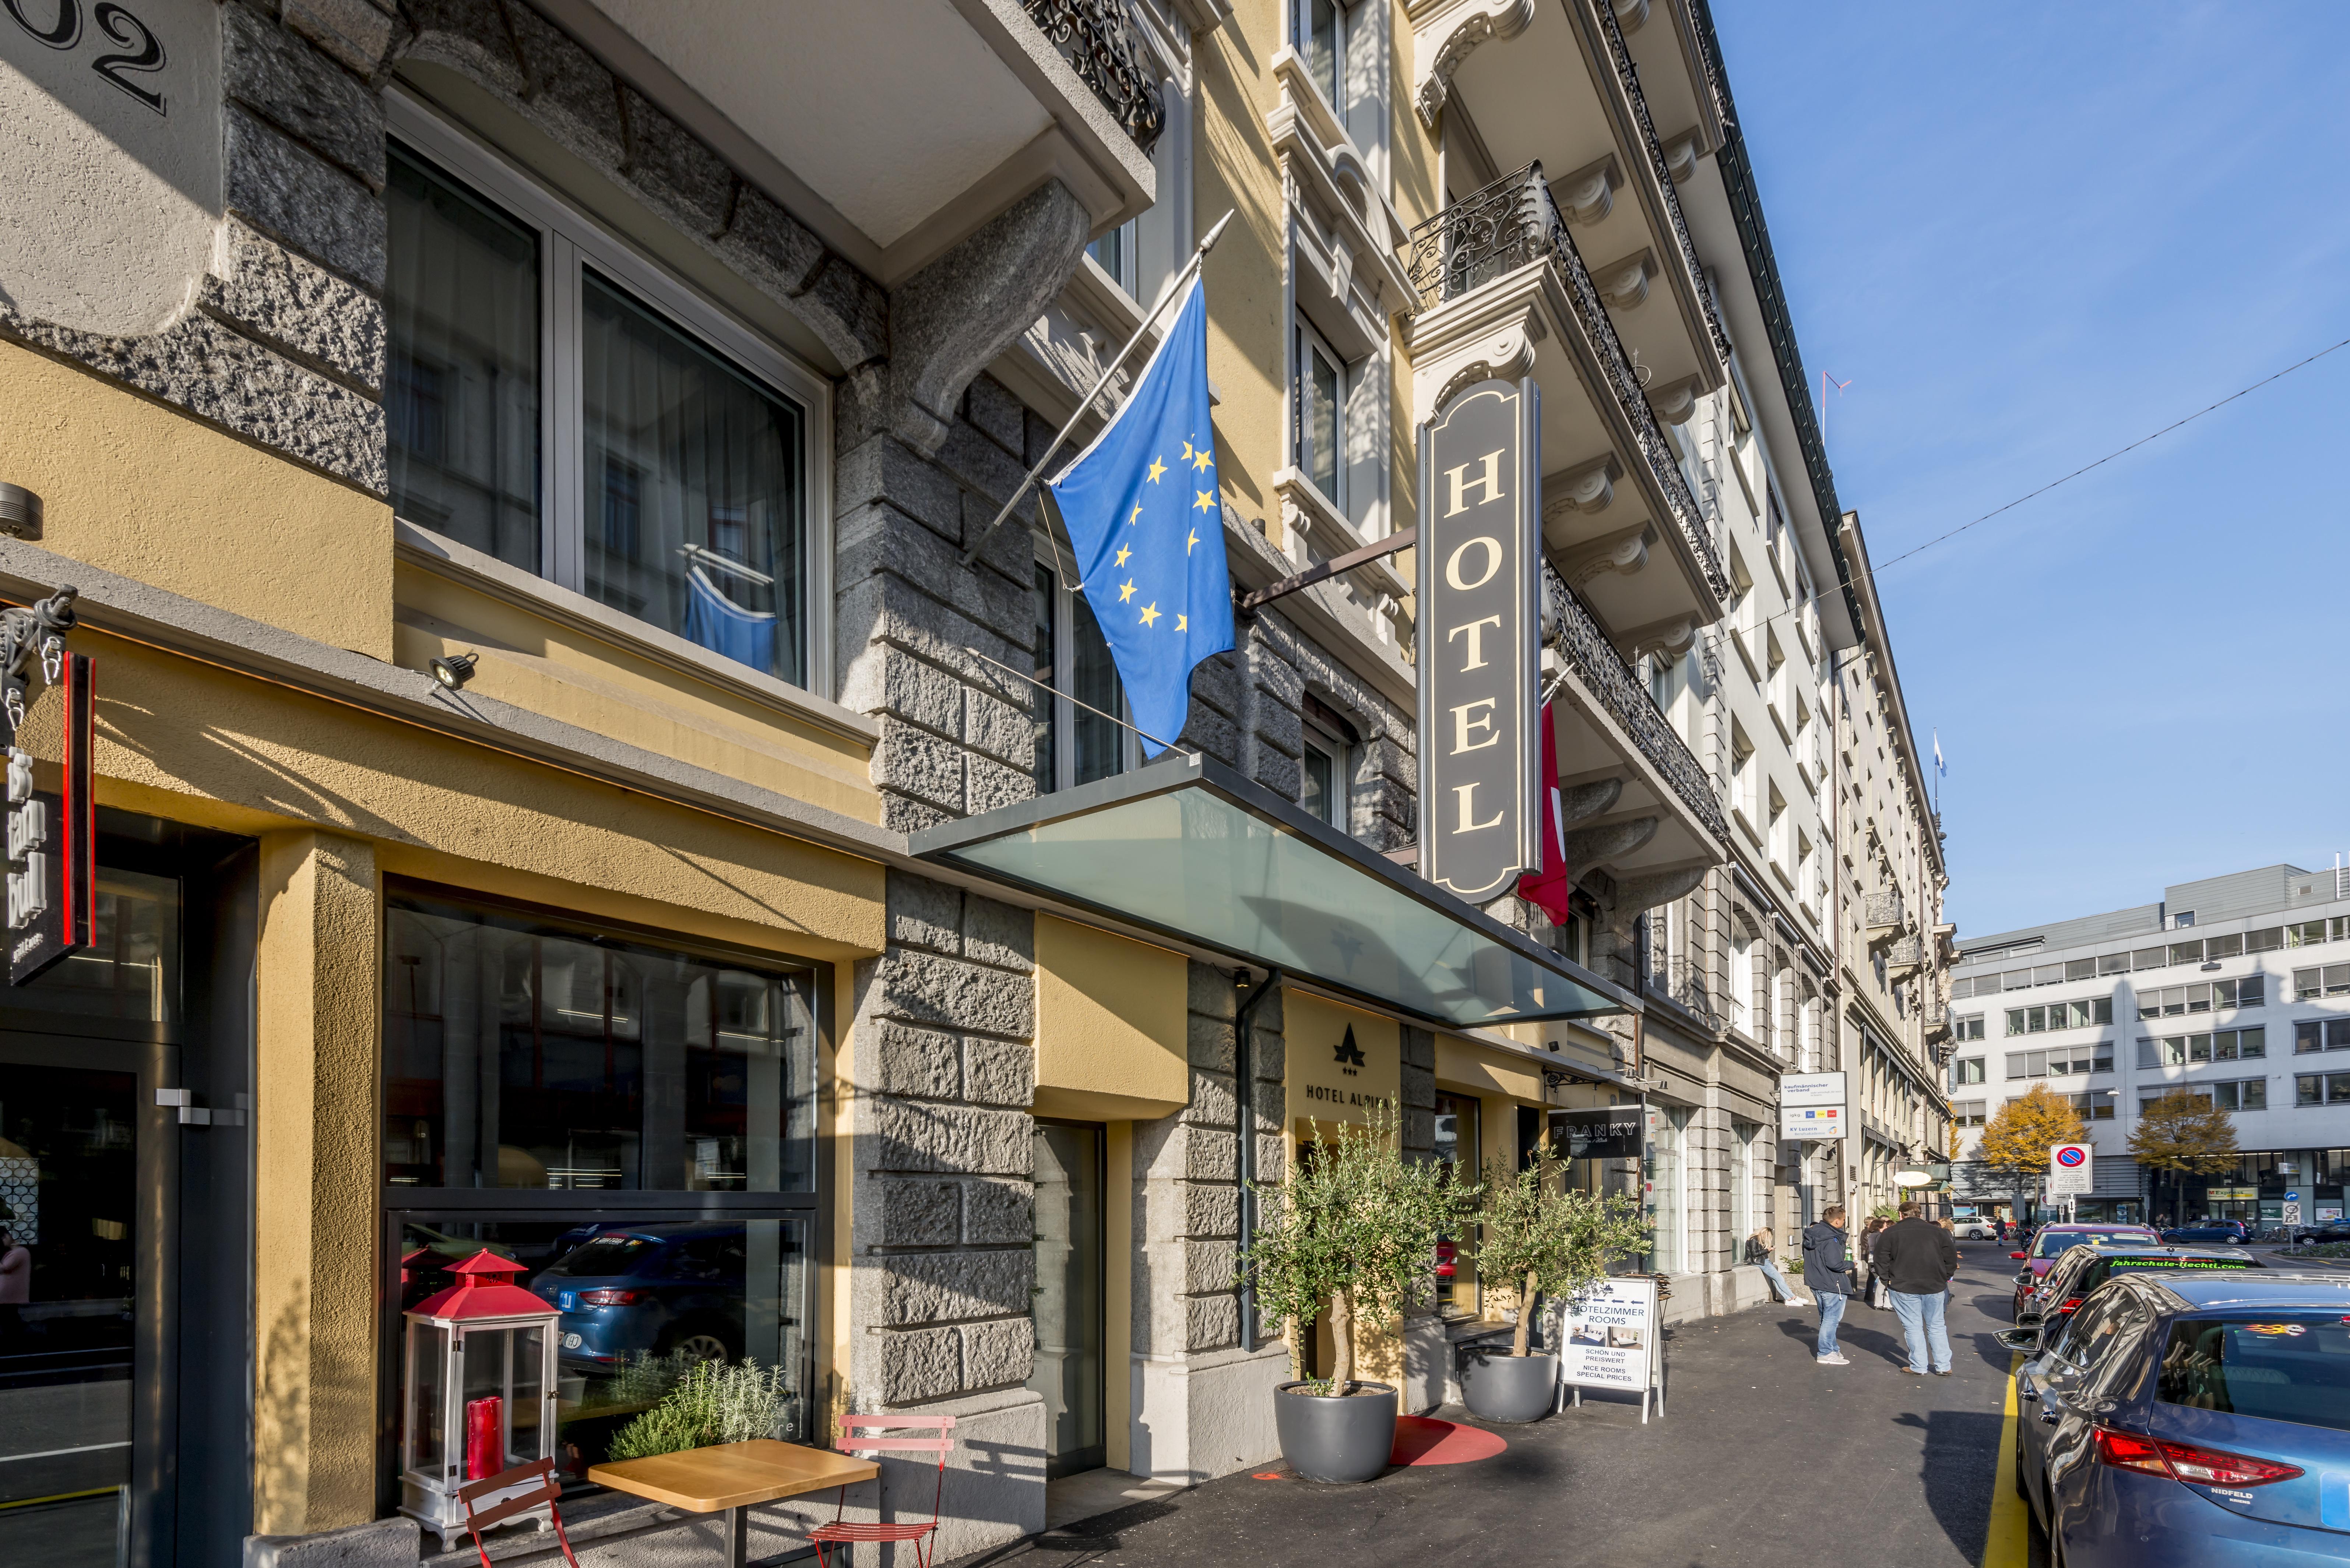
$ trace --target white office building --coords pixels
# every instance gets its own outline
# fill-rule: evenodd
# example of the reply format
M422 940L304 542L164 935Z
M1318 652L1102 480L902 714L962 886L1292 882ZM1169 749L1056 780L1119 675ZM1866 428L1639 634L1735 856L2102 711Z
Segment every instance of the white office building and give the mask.
M2042 1084L2068 1097L2087 1120L2096 1150L2095 1191L2076 1207L2083 1220L2128 1220L2171 1213L2177 1178L2138 1167L2127 1146L2140 1110L2177 1086L2206 1096L2232 1112L2241 1159L2236 1173L2183 1179L2185 1213L2276 1223L2293 1204L2305 1221L2341 1217L2350 1152L2350 867L2314 872L2280 864L2168 888L2161 902L1967 940L1953 971L1950 1098L1964 1141L1954 1178L1959 1199L2006 1200L2012 1184L1973 1159L1984 1123L2005 1102Z

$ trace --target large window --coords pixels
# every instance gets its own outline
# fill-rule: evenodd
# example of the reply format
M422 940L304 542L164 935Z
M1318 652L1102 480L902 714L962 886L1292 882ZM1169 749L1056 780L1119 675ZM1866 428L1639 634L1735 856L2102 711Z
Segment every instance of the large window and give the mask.
M2142 1116L2168 1094L2180 1090L2212 1102L2225 1111L2266 1109L2266 1079L2250 1079L2168 1085L2158 1090L2141 1087L2138 1108Z
M1439 1093L1434 1097L1432 1121L1432 1155L1435 1161L1444 1167L1449 1179L1469 1184L1482 1180L1481 1103L1476 1097ZM1460 1241L1447 1236L1439 1241L1436 1298L1439 1312L1447 1314L1474 1314L1478 1301L1473 1266L1461 1255Z
M2010 1080L2063 1076L2111 1072L2113 1068L2112 1043L2100 1042L2052 1050L2009 1054L2006 1059L2006 1078Z
M1035 780L1039 794L1072 787L1127 771L1141 760L1133 732L1126 725L1123 690L1106 640L1084 593L1064 591L1053 568L1040 563L1034 567L1035 682L1031 689L1031 720L1035 738Z
M2305 1019L2295 1022L2295 1054L2307 1054L2324 1051L2350 1049L2350 1018Z
M2350 1072L2302 1075L2296 1077L2296 1105L2300 1106L2350 1104Z
M2012 1035L2107 1024L2113 1021L2112 997L2106 997L2005 1010L2005 1034Z
M2205 982L2146 991L2140 993L2138 1017L2146 1019L2265 1005L2265 976L2256 975L2237 980ZM2350 966L2343 966L2348 973Z
M1352 515L1344 490L1346 469L1345 426L1349 400L1347 368L1321 335L1301 318L1296 324L1294 462L1334 508Z
M1339 0L1295 0L1295 46L1305 61L1309 77L1334 109L1343 111L1347 103L1346 88L1349 52L1358 23L1350 7Z
M2158 1040L2140 1037L2137 1062L2141 1068L2265 1058L2265 1029L2259 1028L2164 1037Z
M521 1283L559 1311L558 1464L567 1480L580 1480L614 1435L697 1361L748 1357L784 1368L791 1394L784 1436L807 1436L818 1192L816 1128L818 969L681 948L612 929L395 883L385 899L382 1137L388 1300L409 1306L449 1282L449 1267L485 1246L525 1265ZM390 1387L402 1376L396 1310L384 1338Z
M1985 1059L1981 1057L1958 1059L1952 1063L1951 1082L1953 1085L1981 1085L1985 1081Z
M765 675L802 687L817 685L824 544L818 536L826 388L820 379L519 174L395 96L387 181L386 413L393 508L401 518Z
M2303 1000L2350 993L2350 962L2294 970L2293 979L2295 1000Z

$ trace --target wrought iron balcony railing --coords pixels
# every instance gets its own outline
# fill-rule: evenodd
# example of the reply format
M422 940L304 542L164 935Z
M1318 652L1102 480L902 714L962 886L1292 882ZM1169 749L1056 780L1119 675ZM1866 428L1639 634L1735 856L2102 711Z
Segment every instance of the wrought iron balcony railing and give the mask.
M1721 846L1730 843L1728 825L1703 768L1604 634L1592 616L1556 572L1545 565L1543 576L1547 603L1557 628L1557 644L1565 661L1628 734L1645 757L1664 776L1676 794Z
M1603 3L1596 6L1613 64L1639 125L1645 151L1661 188L1665 208L1679 254L1701 306L1713 346L1723 366L1730 362L1731 348L1678 198L1676 184L1638 80L1638 68L1627 49L1611 4Z
M1029 16L1146 155L1152 151L1165 124L1164 102L1158 78L1146 66L1147 54L1136 37L1124 0L1022 0Z
M1864 902L1865 923L1873 931L1892 931L1906 926L1907 919L1902 893L1897 890L1869 895Z
M1555 265L1575 314L1681 535L1717 599L1730 597L1730 585L1712 539L1673 450L1664 436L1590 275L1549 192L1539 161L1447 206L1441 213L1414 228L1407 264L1424 308L1433 307L1527 265L1546 262Z

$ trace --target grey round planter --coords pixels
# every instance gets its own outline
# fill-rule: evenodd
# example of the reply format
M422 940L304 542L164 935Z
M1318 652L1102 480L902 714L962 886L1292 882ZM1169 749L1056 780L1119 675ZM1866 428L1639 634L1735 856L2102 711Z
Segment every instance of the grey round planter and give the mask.
M1468 1356L1460 1372L1464 1402L1471 1413L1485 1421L1521 1424L1542 1419L1552 1412L1557 1393L1558 1358L1555 1354L1534 1354L1519 1357L1498 1352Z
M1387 1468L1396 1436L1398 1397L1392 1386L1357 1380L1354 1393L1344 1397L1321 1397L1299 1392L1301 1383L1280 1384L1274 1393L1277 1432L1284 1458L1303 1478L1320 1481L1355 1483L1374 1479Z

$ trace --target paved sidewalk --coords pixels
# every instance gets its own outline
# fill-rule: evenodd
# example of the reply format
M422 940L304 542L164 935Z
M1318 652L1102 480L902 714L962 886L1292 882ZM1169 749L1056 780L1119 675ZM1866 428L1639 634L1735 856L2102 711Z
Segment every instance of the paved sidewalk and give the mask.
M1894 1314L1854 1305L1841 1333L1850 1367L1822 1368L1812 1360L1813 1311L1777 1306L1680 1326L1668 1341L1669 1412L1643 1428L1637 1406L1594 1402L1529 1428L1500 1428L1509 1449L1479 1464L1397 1469L1364 1487L1321 1486L1287 1476L1269 1481L1243 1474L1059 1528L1032 1541L965 1560L965 1564L1104 1564L1107 1568L1326 1563L1355 1568L1538 1560L1673 1568L1711 1563L1754 1568L1975 1568L1985 1558L2011 1356L1990 1335L2007 1325L2008 1262L1991 1242L1968 1244L1950 1313L1956 1376L1914 1378L1898 1369L1905 1359ZM1998 1558L2022 1564L2022 1542L2005 1540Z

